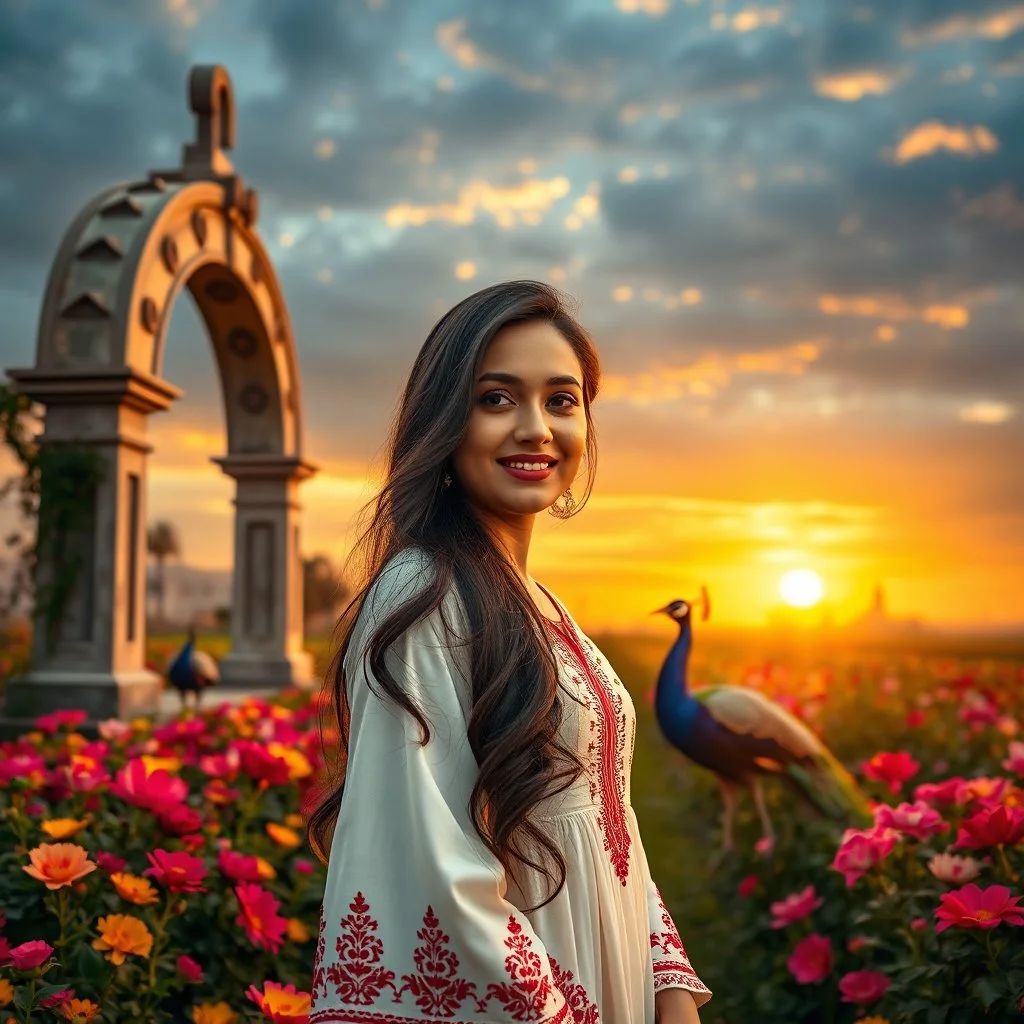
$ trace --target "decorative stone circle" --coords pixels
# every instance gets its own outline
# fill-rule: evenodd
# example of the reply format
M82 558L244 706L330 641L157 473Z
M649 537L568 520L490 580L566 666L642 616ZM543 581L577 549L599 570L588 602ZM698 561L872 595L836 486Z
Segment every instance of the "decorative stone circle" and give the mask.
M248 359L256 354L258 346L257 336L251 331L245 328L235 328L227 335L227 345L230 351L239 358Z
M269 396L267 390L259 383L249 383L241 391L239 397L239 405L246 412L252 415L259 415L265 411L269 403Z

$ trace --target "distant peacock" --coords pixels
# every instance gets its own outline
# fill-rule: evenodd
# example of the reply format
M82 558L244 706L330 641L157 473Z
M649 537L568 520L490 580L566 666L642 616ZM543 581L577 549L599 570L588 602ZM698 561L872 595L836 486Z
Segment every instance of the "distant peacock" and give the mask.
M203 690L219 682L219 667L211 655L196 648L196 637L194 628L189 627L185 644L171 662L167 672L167 680L179 693L183 709L187 706L186 695L192 692L194 699L194 706L198 708Z
M874 821L867 800L852 777L812 731L773 700L752 689L730 685L710 686L691 693L688 684L688 663L692 644L691 603L684 600L675 600L651 614L665 613L679 625L679 635L666 657L658 678L655 699L656 717L666 740L693 762L712 771L718 779L724 801L722 857L734 848L734 827L738 787L750 788L766 840L774 844L774 829L764 801L761 777L768 774L781 778L817 812L830 818L866 827ZM708 618L710 607L706 587L701 590L702 621Z

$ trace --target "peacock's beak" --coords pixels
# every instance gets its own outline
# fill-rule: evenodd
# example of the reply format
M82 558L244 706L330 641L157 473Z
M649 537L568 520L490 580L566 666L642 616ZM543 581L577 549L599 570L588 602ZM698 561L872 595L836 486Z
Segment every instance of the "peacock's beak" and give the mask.
M653 610L650 614L654 615L655 614L660 614L667 613L669 606L670 605L666 605L658 609Z

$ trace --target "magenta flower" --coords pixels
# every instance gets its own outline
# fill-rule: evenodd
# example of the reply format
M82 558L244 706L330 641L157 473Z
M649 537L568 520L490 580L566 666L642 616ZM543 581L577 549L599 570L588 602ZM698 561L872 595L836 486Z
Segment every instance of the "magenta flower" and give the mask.
M144 761L140 758L134 758L118 772L115 782L111 785L110 790L114 795L135 806L146 809L158 814L184 802L188 795L188 786L185 781L172 775L164 769L159 769L149 772Z
M948 830L949 826L942 818L938 812L922 800L912 803L902 803L894 808L887 805L880 805L875 808L875 818L878 825L894 829L904 835L923 840Z
M881 972L869 970L861 970L846 973L839 981L838 987L843 997L842 1001L863 1006L869 1005L876 1002L884 996L891 984L890 980Z
M1022 896L1013 896L1007 886L993 885L983 889L972 882L962 888L940 895L940 906L935 912L937 934L951 927L989 929L1004 923L1017 926L1024 925L1024 907L1019 907Z
M1001 766L1007 771L1011 771L1020 776L1024 777L1024 742L1014 741L1009 743L1007 759L1001 762Z
M9 950L8 955L8 965L17 970L24 971L32 970L46 962L54 952L54 947L42 940L31 940Z
M855 830L849 829L845 831L831 867L844 875L847 888L852 887L860 877L887 857L894 847L897 839L897 833L893 830L877 824L874 828L866 830Z
M769 908L773 916L772 928L779 929L804 919L824 903L824 899L817 896L813 885L809 885L800 892L791 894L780 901L771 903Z
M885 784L894 794L899 793L904 783L916 774L921 766L905 750L896 752L880 752L868 761L862 762L860 768L866 778Z
M179 975L187 982L195 984L201 983L204 979L204 973L201 965L189 956L183 954L178 956L176 963L176 968Z
M913 794L915 802L924 802L931 805L956 803L960 785L964 780L960 777L952 777L941 782L935 783L923 783L914 788Z
M825 980L833 969L834 959L831 941L823 935L813 933L800 941L787 961L787 968L799 984L818 984Z
M999 805L994 808L982 810L961 822L954 848L980 849L997 846L1014 846L1024 842L1024 808L1011 808L1005 805Z

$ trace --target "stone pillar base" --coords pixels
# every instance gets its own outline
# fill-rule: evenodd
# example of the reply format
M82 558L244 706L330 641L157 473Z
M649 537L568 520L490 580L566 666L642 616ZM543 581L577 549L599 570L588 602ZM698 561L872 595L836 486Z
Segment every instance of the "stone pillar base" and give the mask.
M36 670L23 677L9 680L6 687L5 700L0 713L0 732L8 736L31 730L36 717L59 710L84 710L87 715L86 729L107 718L128 719L157 713L163 680L157 673L143 669L119 673Z
M249 689L271 687L312 689L318 686L319 682L314 673L313 657L310 652L304 651L287 655L264 655L242 652L230 652L219 660L220 680L218 686L209 691L209 698L215 702L217 689Z

